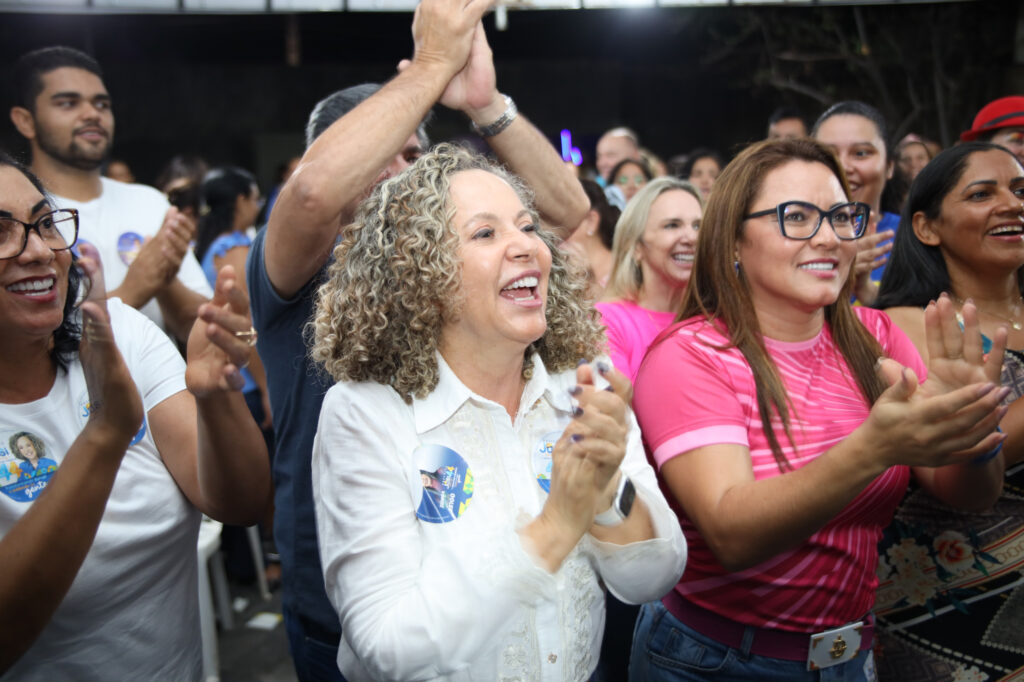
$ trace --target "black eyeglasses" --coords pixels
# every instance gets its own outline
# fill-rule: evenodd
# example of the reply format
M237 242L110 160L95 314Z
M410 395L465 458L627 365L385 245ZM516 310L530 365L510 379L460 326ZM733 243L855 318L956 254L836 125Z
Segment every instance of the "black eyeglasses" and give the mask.
M789 201L778 204L775 208L763 210L746 215L743 219L751 219L776 214L781 232L787 238L798 240L808 240L816 235L824 219L828 220L838 238L842 240L854 240L863 236L869 221L870 207L862 202L852 202L838 205L826 211L810 203L799 201Z
M0 217L0 260L15 258L22 254L27 245L29 231L35 231L47 247L54 251L68 250L76 243L78 231L78 211L74 209L60 209L43 215L32 223L26 223L11 217Z

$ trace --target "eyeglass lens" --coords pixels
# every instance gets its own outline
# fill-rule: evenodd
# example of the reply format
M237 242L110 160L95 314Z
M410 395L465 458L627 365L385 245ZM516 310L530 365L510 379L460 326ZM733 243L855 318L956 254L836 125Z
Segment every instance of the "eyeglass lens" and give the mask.
M824 214L816 206L799 202L791 202L783 205L783 230L785 235L792 238L801 239L809 238L816 232L823 216L827 216L838 237L845 239L854 239L862 234L866 221L866 215L862 208L855 204L839 206Z
M10 258L19 255L27 244L29 228L35 229L44 243L53 250L61 250L69 248L75 241L76 233L74 212L66 210L58 210L43 216L37 221L29 226L13 218L0 217L0 258Z

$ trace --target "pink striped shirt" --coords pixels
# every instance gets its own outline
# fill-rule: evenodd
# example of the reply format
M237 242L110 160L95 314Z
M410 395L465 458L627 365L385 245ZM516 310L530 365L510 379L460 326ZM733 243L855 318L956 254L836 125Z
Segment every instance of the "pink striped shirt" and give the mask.
M708 610L748 625L812 633L861 618L872 607L876 585L877 542L907 487L909 472L906 467L893 467L870 484L841 513L799 547L738 573L727 573L679 507L675 507L689 546L687 571L675 589L683 597ZM659 468L668 460L700 447L716 444L739 444L749 449L756 480L780 475L758 414L754 380L749 365L737 349L719 349L728 340L701 318L690 318L651 349L639 372L633 406L650 456ZM791 401L791 431L797 446L794 450L777 419L774 430L786 457L798 469L847 437L867 417L870 408L826 326L816 338L794 344L765 339ZM879 340L887 356L913 369L923 381L927 372L914 346L883 312L863 307L854 309L863 323Z

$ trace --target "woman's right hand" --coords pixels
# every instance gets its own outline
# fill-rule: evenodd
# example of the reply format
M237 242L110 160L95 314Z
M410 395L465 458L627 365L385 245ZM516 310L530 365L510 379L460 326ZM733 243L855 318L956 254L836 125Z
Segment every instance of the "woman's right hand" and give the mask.
M88 296L82 304L82 335L79 354L89 394L89 420L86 428L115 445L122 456L130 440L139 430L144 418L143 405L136 386L115 342L106 303L107 299L98 252L93 245L83 242L78 246L81 253L78 264L91 282Z
M984 355L975 306L969 303L963 306L963 330L957 321L951 301L944 295L924 311L929 355L929 377L920 387L913 371L890 360L883 360L879 369L891 385L875 403L864 425L886 466L898 464L932 467L968 462L978 455L991 450L1005 437L995 430L1006 409L999 405L1010 389L998 386L1000 368L1007 335L1005 329L996 334L989 355Z

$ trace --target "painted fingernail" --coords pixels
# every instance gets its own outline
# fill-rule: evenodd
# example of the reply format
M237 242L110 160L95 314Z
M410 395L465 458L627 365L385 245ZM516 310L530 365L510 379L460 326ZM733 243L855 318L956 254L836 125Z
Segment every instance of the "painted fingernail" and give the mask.
M599 361L597 364L598 371L602 374L605 374L611 370L611 368L608 364L603 361Z
M580 367L587 363L587 360L584 358L580 358L577 363L577 367Z
M1011 392L1011 388L1004 386L999 390L998 395L998 400L1001 401L1007 397Z
M978 390L978 396L980 397L986 395L990 392L995 388L995 384L991 383L992 382L988 382L980 386Z
M577 406L575 406L572 411L573 417L577 417L575 418L581 417L584 413L583 409Z
M581 394L583 390L581 386L576 385L569 389L568 393L572 396L576 396Z
M615 389L614 388L612 385L608 385L602 390L610 392L614 392Z
M574 443L578 443L582 441L584 437L582 434L573 434L570 436L570 440Z

